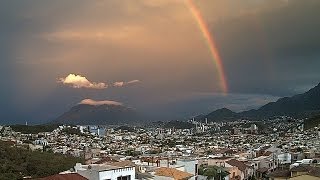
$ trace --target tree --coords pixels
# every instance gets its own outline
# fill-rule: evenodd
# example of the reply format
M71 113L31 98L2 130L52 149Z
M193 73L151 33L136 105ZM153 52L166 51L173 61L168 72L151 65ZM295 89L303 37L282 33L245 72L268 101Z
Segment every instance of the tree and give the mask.
M229 173L222 168L221 167L213 166L205 166L201 165L199 168L199 172L198 170L199 175L207 176L207 179L223 179L221 180L225 179L225 178Z
M296 152L302 152L304 150L300 147L299 146L296 150L298 151Z

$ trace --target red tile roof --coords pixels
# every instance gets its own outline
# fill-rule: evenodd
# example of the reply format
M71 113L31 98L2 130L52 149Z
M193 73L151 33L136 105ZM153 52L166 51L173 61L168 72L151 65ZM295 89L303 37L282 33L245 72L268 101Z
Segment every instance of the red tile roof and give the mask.
M244 171L248 168L251 168L242 162L234 159L232 159L226 162L226 163L232 166L238 167L239 170Z
M88 180L88 179L76 173L72 173L68 174L58 174L42 178L38 179L41 180Z
M193 175L189 173L172 168L162 167L155 170L156 173L154 174L160 176L170 177L176 180L180 180L187 179L193 177Z

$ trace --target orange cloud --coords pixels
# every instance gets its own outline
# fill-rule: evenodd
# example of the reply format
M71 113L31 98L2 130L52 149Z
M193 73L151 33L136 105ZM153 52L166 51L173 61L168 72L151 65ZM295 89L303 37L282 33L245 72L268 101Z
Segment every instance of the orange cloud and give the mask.
M124 82L122 81L116 82L112 85L115 87L121 87L131 84L135 84L141 82L140 80L131 80L133 81Z
M86 99L82 100L79 104L91 105L95 106L106 105L114 105L119 106L123 105L123 104L119 102L106 100L102 101L97 101L90 99Z

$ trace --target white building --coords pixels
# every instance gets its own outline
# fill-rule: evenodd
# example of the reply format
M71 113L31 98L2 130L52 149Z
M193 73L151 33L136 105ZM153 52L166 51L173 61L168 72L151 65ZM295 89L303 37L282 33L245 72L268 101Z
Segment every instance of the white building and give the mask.
M282 153L278 155L277 156L277 160L279 164L290 164L291 162L291 154L289 153Z
M81 163L77 163L75 167L74 168L76 172L82 176L87 178L90 180L134 180L135 178L135 167L131 166L124 167L120 167L108 165L95 164L87 165L82 165Z

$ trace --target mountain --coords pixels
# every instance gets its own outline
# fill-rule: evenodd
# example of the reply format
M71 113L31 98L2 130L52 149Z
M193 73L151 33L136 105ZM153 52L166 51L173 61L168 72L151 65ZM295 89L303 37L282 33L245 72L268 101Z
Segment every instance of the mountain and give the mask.
M317 86L311 89L305 93L296 95L291 97L287 97L281 98L278 101L269 103L256 110L252 110L240 113L241 116L248 117L269 117L274 116L287 115L295 117L307 117L311 115L316 114L320 112L320 84L317 85Z
M197 116L199 120L200 118L203 121L207 118L209 122L215 121L229 121L236 120L241 118L252 119L263 119L275 116L281 116L286 115L299 118L308 117L318 114L320 114L320 84L319 84L303 94L299 94L291 97L287 97L281 98L275 102L272 102L265 105L258 109L253 109L248 111L244 111L239 113L232 112L231 110L225 108L216 110L206 115Z
M106 104L98 105L82 104L78 104L52 122L50 123L59 124L65 124L88 125L115 125L132 124L136 124L141 122L142 116L133 109L126 107L122 105Z
M240 114L237 113L230 110L231 109L224 108L220 108L222 109L218 109L206 115L199 115L193 118L196 121L205 122L207 118L208 122L212 122L229 121L233 121L238 119L241 118Z
M210 113L203 118L205 119L207 118L209 122L214 121L231 121L235 120L239 118L239 115L236 113L226 108L221 108L223 109L219 109Z

